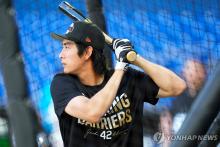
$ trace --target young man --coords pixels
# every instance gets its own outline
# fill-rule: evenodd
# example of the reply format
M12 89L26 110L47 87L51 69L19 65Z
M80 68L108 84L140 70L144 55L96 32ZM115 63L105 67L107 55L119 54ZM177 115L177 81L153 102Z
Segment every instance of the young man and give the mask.
M51 92L53 99L56 114L58 116L60 128L65 147L103 147L107 146L116 147L136 147L143 146L143 132L142 127L143 103L148 102L152 104L156 104L159 97L175 96L181 93L185 88L185 82L175 74L169 70L159 65L152 63L138 55L133 64L143 69L145 73L140 72L128 67L126 56L127 52L133 50L130 42L126 39L115 39L112 45L116 55L117 62L114 70L107 70L103 53L104 43L104 37L101 31L93 24L81 22L75 22L74 24L65 35L52 34L53 37L62 41L63 48L59 56L64 68L64 72L56 75L53 80L51 86Z

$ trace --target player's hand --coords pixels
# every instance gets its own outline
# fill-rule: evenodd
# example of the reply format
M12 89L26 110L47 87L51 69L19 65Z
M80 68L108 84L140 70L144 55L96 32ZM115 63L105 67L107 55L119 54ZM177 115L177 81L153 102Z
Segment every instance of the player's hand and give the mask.
M120 70L127 71L127 70L129 66L129 64L128 63L116 61L115 70Z
M130 63L127 59L127 55L130 51L134 51L135 52L130 41L127 39L113 39L112 45L112 49L113 48L115 52L116 58L118 61L123 62Z

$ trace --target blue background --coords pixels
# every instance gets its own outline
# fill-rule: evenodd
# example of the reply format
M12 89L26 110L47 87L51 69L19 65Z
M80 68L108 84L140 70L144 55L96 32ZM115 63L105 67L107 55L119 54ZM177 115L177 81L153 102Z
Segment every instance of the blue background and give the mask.
M200 60L206 65L209 75L214 69L216 64L220 57L220 4L219 0L140 0L103 0L103 11L105 16L108 33L114 37L129 38L132 42L137 52L149 60L162 65L181 75L182 66L185 60L192 57ZM61 1L43 0L33 1L20 0L14 1L14 5L16 12L16 21L18 26L22 53L25 65L25 70L27 77L31 100L42 119L42 123L46 131L49 133L53 131L53 124L56 119L50 115L54 113L52 101L50 93L50 83L55 73L62 71L62 68L58 58L61 47L60 43L53 40L50 36L50 32L64 33L71 22L71 20L61 13L57 8ZM0 106L4 107L7 101L2 77L0 76ZM85 0L71 0L67 2L72 4L86 15L86 9ZM157 108L171 105L172 98L160 100Z

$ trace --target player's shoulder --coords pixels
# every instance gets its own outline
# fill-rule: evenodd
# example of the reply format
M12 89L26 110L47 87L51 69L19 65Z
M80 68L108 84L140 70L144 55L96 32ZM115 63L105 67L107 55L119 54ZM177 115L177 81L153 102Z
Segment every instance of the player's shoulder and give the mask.
M52 78L55 79L76 79L76 76L69 74L62 73L58 73Z
M61 73L56 74L53 78L51 83L52 85L55 84L59 84L67 82L72 82L77 81L77 77L73 75Z

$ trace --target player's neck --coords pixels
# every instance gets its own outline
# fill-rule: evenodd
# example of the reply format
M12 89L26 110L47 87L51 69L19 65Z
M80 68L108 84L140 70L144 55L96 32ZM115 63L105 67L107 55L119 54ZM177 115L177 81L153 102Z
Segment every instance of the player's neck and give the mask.
M100 85L104 80L104 75L100 75L96 73L93 67L92 63L92 62L85 65L87 67L83 68L86 70L81 71L81 73L77 76L82 84L90 86Z
M104 78L104 75L99 75L94 72L87 72L85 73L84 73L79 76L78 77L81 83L88 86L94 86L99 85L103 82Z

